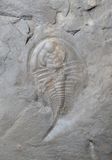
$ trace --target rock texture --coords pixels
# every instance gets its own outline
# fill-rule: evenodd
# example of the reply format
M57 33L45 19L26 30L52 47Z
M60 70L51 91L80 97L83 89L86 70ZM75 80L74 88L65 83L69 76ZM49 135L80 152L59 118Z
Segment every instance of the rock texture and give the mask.
M81 160L112 160L112 77L112 0L32 0L1 0L0 3L0 71L0 160ZM52 125L54 120L51 106L42 102L39 98L32 76L28 71L28 59L29 55L32 51L32 46L41 46L44 40L46 43L48 39L54 37L59 40L62 48L63 45L65 50L68 49L68 53L75 54L76 53L81 61L80 66L83 64L84 75L77 82L81 81L75 91L79 90L73 97L74 102L72 107L67 106L66 114L61 115L58 119L54 127L47 136L47 139L42 140L46 133ZM54 66L53 62L45 60L44 56L40 57L40 61L50 67L50 63ZM62 60L59 58L61 62L57 66L62 64ZM80 73L78 69L76 76ZM67 46L72 46L73 50ZM64 59L64 55L60 58Z

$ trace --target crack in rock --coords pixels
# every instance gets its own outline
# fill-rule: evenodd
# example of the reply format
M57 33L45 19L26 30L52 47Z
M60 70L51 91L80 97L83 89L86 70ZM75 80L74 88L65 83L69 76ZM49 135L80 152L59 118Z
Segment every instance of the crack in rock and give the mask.
M0 16L11 17L13 17L25 20L32 20L33 16L31 15L14 15L14 14L1 11L0 12Z
M81 29L76 29L78 30L69 30L65 31L67 32L73 35L73 36L77 33L81 31Z

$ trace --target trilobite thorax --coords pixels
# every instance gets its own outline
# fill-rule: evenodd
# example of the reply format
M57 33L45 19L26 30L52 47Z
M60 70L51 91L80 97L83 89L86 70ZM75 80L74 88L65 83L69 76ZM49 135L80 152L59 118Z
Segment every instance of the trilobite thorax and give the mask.
M71 46L63 39L55 37L48 37L50 38L46 38L34 46L31 53L29 57L29 61L30 71L31 72L34 79L35 85L36 90L38 95L43 101L47 105L51 106L53 112L55 116L58 109L60 112L64 109L69 108L73 105L74 101L74 96L76 93L78 88L82 82L83 76L83 71L84 69L81 61L74 51L74 46Z

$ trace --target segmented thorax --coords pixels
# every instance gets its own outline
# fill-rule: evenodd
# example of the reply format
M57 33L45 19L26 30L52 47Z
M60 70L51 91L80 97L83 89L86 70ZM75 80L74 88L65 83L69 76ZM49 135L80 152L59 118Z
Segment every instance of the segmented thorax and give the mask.
M67 109L71 107L73 105L74 101L74 96L76 93L78 88L80 88L83 78L83 69L84 69L81 61L74 51L73 46L69 46L65 41L66 40L59 39L55 37L50 37L52 38L47 38L43 40L33 48L31 55L30 53L29 61L30 71L32 74L35 83L35 87L38 95L43 101L47 105L51 106L53 110L54 114L59 110Z

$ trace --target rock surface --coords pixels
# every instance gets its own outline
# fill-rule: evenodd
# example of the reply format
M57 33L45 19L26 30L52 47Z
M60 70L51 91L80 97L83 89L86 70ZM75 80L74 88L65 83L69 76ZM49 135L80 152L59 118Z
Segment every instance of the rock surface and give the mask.
M112 79L112 4L112 0L32 0L1 0L0 3L0 69L0 160L75 160L112 160ZM41 141L46 132L51 125L53 120L51 107L49 105L45 108L43 104L39 102L32 79L28 74L26 70L28 51L34 41L36 35L40 35L45 36L42 27L51 28L58 28L63 31L69 36L71 37L77 49L76 51L81 58L85 65L86 75L86 84L85 84L76 98L74 96L75 102L73 108L66 116L62 116L58 121L48 137L45 141Z

